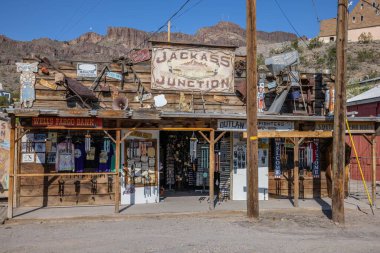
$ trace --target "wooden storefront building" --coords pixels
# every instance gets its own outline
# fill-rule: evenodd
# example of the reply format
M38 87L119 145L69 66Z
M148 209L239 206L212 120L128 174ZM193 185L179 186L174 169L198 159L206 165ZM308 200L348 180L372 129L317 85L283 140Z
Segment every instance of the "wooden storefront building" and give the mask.
M22 88L20 102L6 111L11 118L10 147L11 160L9 178L9 206L8 215L12 217L13 207L28 206L64 206L113 204L117 213L121 204L131 204L160 202L160 194L165 194L164 188L203 190L207 188L212 200L215 192L220 198L243 199L246 187L245 166L245 124L246 114L245 97L245 55L235 55L236 47L156 42L152 42L152 50L140 50L130 53L128 58L121 58L111 62L62 61L52 62L45 58L25 59L18 66ZM334 81L330 76L312 73L297 73L291 70L261 76L259 87L261 96L258 115L259 123L259 158L260 192L262 199L275 198L294 198L296 207L299 199L329 196L331 185L332 116L328 116L325 103L327 87ZM348 118L354 134L375 135L380 123L377 118Z

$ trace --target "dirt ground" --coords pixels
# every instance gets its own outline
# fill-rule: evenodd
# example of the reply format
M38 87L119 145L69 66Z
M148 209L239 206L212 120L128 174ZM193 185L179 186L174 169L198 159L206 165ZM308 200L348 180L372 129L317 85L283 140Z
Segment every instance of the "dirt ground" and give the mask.
M59 222L26 222L6 223L0 226L0 252L142 252L279 252L324 252L380 252L380 213L374 216L370 213L351 210L346 211L346 227L335 226L327 217L331 214L319 211L301 210L293 211L295 209L261 213L259 221L251 222L245 218L243 213L235 213L219 215L211 214L179 216L151 216L147 218L135 217L116 220L112 219L86 220L67 220Z

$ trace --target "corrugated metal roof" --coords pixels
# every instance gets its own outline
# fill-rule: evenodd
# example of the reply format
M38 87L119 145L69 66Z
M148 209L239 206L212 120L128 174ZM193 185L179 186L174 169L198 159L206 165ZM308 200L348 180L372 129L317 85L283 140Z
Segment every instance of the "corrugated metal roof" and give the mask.
M360 102L364 102L367 100L371 100L371 102L380 101L380 83L373 88L354 97L347 100L347 105L353 104L357 104L360 100Z

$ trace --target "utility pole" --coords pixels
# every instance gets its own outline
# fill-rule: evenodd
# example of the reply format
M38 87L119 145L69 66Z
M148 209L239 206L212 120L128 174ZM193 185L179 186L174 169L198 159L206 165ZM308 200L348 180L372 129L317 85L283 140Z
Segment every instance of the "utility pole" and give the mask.
M247 12L246 23L246 30L247 58L246 62L247 74L247 102L246 106L247 110L247 216L250 218L259 218L258 185L258 145L257 122L257 59L256 21L256 0L247 0L246 5Z
M345 125L346 119L346 67L347 60L346 56L347 38L348 16L348 0L338 0L337 34L336 45L336 68L335 91L334 121L333 144L333 175L332 208L332 217L333 221L342 225L345 223L344 206L344 181L345 159L345 133L346 129Z

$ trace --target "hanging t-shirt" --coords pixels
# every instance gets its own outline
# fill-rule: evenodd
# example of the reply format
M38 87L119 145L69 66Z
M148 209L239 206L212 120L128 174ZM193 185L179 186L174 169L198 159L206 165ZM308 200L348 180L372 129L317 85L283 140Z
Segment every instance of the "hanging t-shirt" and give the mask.
M82 173L80 172L84 172L86 154L85 150L85 146L84 143L76 143L74 144L75 150L74 149L75 165L75 172Z
M111 167L112 159L114 155L113 145L110 145L110 149L109 152L102 150L99 155L99 166L98 171L101 172L109 172L111 171Z
M73 144L69 141L65 140L57 145L56 160L56 170L57 172L68 171L74 171L75 169L74 154L74 144Z

